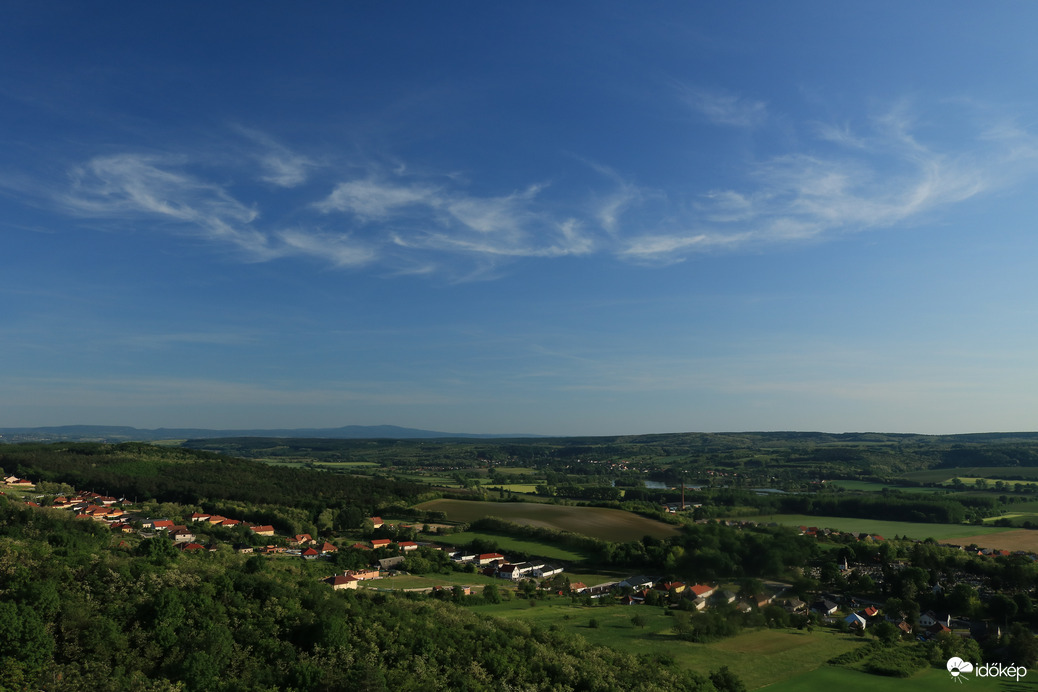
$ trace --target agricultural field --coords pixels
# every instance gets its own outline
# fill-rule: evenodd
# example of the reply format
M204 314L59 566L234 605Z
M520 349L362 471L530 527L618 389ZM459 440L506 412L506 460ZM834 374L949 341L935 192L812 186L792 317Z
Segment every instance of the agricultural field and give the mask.
M957 477L963 480L967 477L974 478L985 478L991 480L1021 478L1038 481L1038 467L992 467L975 466L971 467L946 468L911 472L903 474L903 479L927 483L943 483L948 482Z
M917 539L933 538L939 541L954 540L959 543L964 537L1001 533L1012 529L997 527L986 527L964 524L942 524L888 521L872 519L840 517L784 514L780 515L763 515L755 518L757 522L764 523L773 522L784 525L797 526L810 526L833 529L846 532L878 534L888 538L895 536L906 536Z
M467 531L443 536L422 536L428 540L432 540L438 543L456 546L463 546L477 539L491 542L497 545L499 549L505 553L514 552L523 553L548 559L570 562L580 562L585 560L586 556L570 550L546 543L488 533Z
M583 606L557 599L530 606L528 601L518 600L490 606L472 606L471 610L504 618L519 618L544 627L555 626L583 637L593 644L609 646L635 654L672 656L677 666L704 674L726 665L742 679L749 689L757 689L778 681L798 677L815 669L829 659L859 646L863 641L858 637L829 630L811 632L792 630L754 630L712 644L698 644L677 639L672 633L673 619L664 609L641 606ZM630 619L635 615L643 616L645 627L637 627ZM886 681L873 678L874 686ZM593 618L598 627L589 626Z
M852 491L871 492L881 492L886 489L895 490L908 493L914 492L923 493L947 493L951 491L943 488L938 488L907 486L901 486L893 484L880 483L869 481L843 480L829 482L830 485Z
M992 479L987 477L973 476L956 476L960 481L967 486L975 486L977 481L983 479L989 488L995 483L1003 479ZM1038 481L1005 480L1004 483L1011 488L1015 488L1018 485L1029 488L1033 488L1034 486L1038 486ZM944 485L951 485L950 481Z
M507 492L517 493L532 494L536 492L536 484L506 484L502 485L498 484L488 484L488 487L499 488Z
M942 542L964 546L975 545L981 548L990 548L994 550L1024 551L1038 553L1038 531L1029 529L1004 529L1001 533L973 534Z
M617 509L594 507L584 507L516 502L504 502L500 503L438 499L416 505L419 510L444 512L449 521L460 522L470 522L489 516L532 526L579 533L596 538L613 541L625 541L638 540L647 535L659 538L665 538L679 533L677 527L661 522Z

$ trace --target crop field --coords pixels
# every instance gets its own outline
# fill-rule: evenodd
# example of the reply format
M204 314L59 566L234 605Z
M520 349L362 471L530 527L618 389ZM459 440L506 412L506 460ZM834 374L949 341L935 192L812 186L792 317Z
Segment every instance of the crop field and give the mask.
M798 526L811 526L855 533L879 534L886 538L890 538L896 535L919 539L931 537L938 540L958 539L953 542L960 542L963 537L992 534L1013 530L1008 528L994 527L985 527L963 524L944 524L886 521L882 520L841 517L798 515L785 514L783 515L766 515L755 518L759 522L773 522L785 525Z
M826 629L811 633L793 630L754 630L712 644L698 644L680 640L673 636L673 618L662 609L642 606L579 606L560 599L539 602L532 608L528 601L518 600L491 606L473 606L471 610L508 619L522 619L544 627L555 625L569 632L580 635L593 644L608 646L634 654L669 655L682 668L708 674L725 664L742 679L749 689L757 689L778 681L800 676L813 670L830 658L850 650L863 643L860 638ZM635 615L643 616L646 626L637 628L630 620ZM598 623L598 627L589 627L592 618Z
M957 476L966 486L974 486L979 479L984 478L989 488L996 482L1002 479L994 479L985 477L973 476ZM1028 480L1024 481L1016 480L1005 480L1004 483L1012 488L1018 485L1026 487L1033 487L1038 485L1038 481ZM950 485L950 481L945 484Z
M977 533L947 541L941 541L961 545L976 545L982 548L990 548L995 550L1024 551L1038 553L1038 531L1027 529L1014 529L1004 528L1001 532L984 534ZM970 527L975 529L979 527Z
M583 507L515 502L496 503L458 500L438 499L417 505L418 510L445 512L448 521L469 522L490 516L527 525L579 533L604 540L617 541L639 540L646 535L663 538L675 535L678 531L675 526L620 510L596 507Z
M1016 477L1038 481L1038 467L962 467L956 468L932 469L907 473L903 474L903 478L915 481L941 483L949 481L956 477L963 478L967 477L976 478L980 477L992 480L1002 479L1004 480Z
M493 484L489 484L488 487L500 488L505 491L516 493L527 493L531 494L536 492L536 484L507 484L503 485Z
M476 532L462 532L443 536L429 537L437 543L458 546L465 545L476 539L490 541L497 545L500 550L506 554L510 551L551 559L572 562L579 562L585 559L584 555L551 544L488 533Z
M903 486L866 481L842 480L832 481L831 485L849 490L871 492L880 492L887 488L907 493L911 492L926 493L947 493L948 490L941 488Z
M536 474L536 469L528 467L497 467L496 471L504 475L528 475L532 477Z

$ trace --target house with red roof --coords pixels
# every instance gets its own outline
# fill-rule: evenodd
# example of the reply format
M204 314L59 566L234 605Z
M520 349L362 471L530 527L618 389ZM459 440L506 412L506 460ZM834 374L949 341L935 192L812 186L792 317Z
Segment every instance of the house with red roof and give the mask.
M321 555L317 550L311 547L304 550L301 554L302 557L307 560L312 560L317 558Z
M373 539L371 542L373 548L375 549L388 547L392 542L390 539Z
M347 574L348 575L336 575L325 578L323 582L330 585L334 590L351 589L355 589L358 587L360 580L353 577Z
M176 546L183 552L194 552L200 550L204 550L205 547L203 545L193 542L182 543Z
M702 584L695 584L687 589L697 598L709 598L715 591L714 587Z
M405 552L417 550L419 546L418 543L411 541L402 541L398 543L398 547Z
M254 526L250 528L256 535L267 536L271 536L275 535L273 526L269 525L264 525L260 526Z
M319 550L321 554L337 553L338 548L332 544L328 542L324 542Z

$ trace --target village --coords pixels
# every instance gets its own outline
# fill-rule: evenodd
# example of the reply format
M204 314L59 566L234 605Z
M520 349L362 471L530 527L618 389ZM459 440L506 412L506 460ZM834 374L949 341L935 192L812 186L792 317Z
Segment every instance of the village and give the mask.
M408 556L420 550L444 552L456 567L545 593L625 606L658 606L700 612L714 608L731 609L742 614L776 608L787 614L790 624L815 624L861 633L883 622L895 626L901 635L925 641L944 633L980 641L1001 635L1002 626L994 622L975 621L946 612L926 611L915 617L902 611L883 612L881 603L853 595L850 591L826 591L807 602L791 591L791 583L767 582L767 588L746 594L738 585L690 584L659 577L641 575L590 585L565 578L563 566L534 558L513 563L501 552L480 553L429 542L375 537L342 548L372 554L365 567L350 568L320 579L333 590L376 588L379 580L402 573ZM58 495L42 506L46 494L22 501L29 507L64 511L79 519L96 521L119 533L134 534L143 539L168 536L176 550L185 553L218 551L219 543L199 538L206 528L247 529L254 538L271 538L270 542L235 543L234 552L314 561L333 560L341 548L328 540L316 539L308 533L279 537L272 525L255 524L225 516L193 511L182 525L171 519L145 516L131 501L81 490L75 494ZM889 563L849 562L846 558L838 564L839 582L848 585L868 580L875 586L882 586L885 577L909 567L906 559L892 559ZM812 526L799 526L799 534L819 540L880 545L885 539L879 534L853 534ZM945 573L945 582L971 585L984 600L994 595L977 576L964 572ZM437 586L399 590L435 594L449 589L461 596L473 596L473 585ZM31 480L7 475L2 482L8 490L33 491L36 486ZM948 546L982 557L1006 557L1011 553L962 546ZM752 520L721 520L724 525L746 530L758 525ZM387 525L380 516L371 516L370 527L377 530ZM824 583L826 576L815 566L806 575ZM935 595L946 588L941 582L932 586ZM1033 562L1037 556L1017 551ZM416 530L420 527L402 524L398 527Z

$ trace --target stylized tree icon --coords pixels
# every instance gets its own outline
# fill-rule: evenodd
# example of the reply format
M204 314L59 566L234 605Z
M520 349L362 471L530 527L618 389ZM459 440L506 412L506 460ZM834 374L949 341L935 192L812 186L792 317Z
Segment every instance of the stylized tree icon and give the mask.
M948 660L946 666L953 679L960 682L969 678L960 677L965 673L972 673L974 668L972 663L965 661L958 657L953 657Z

